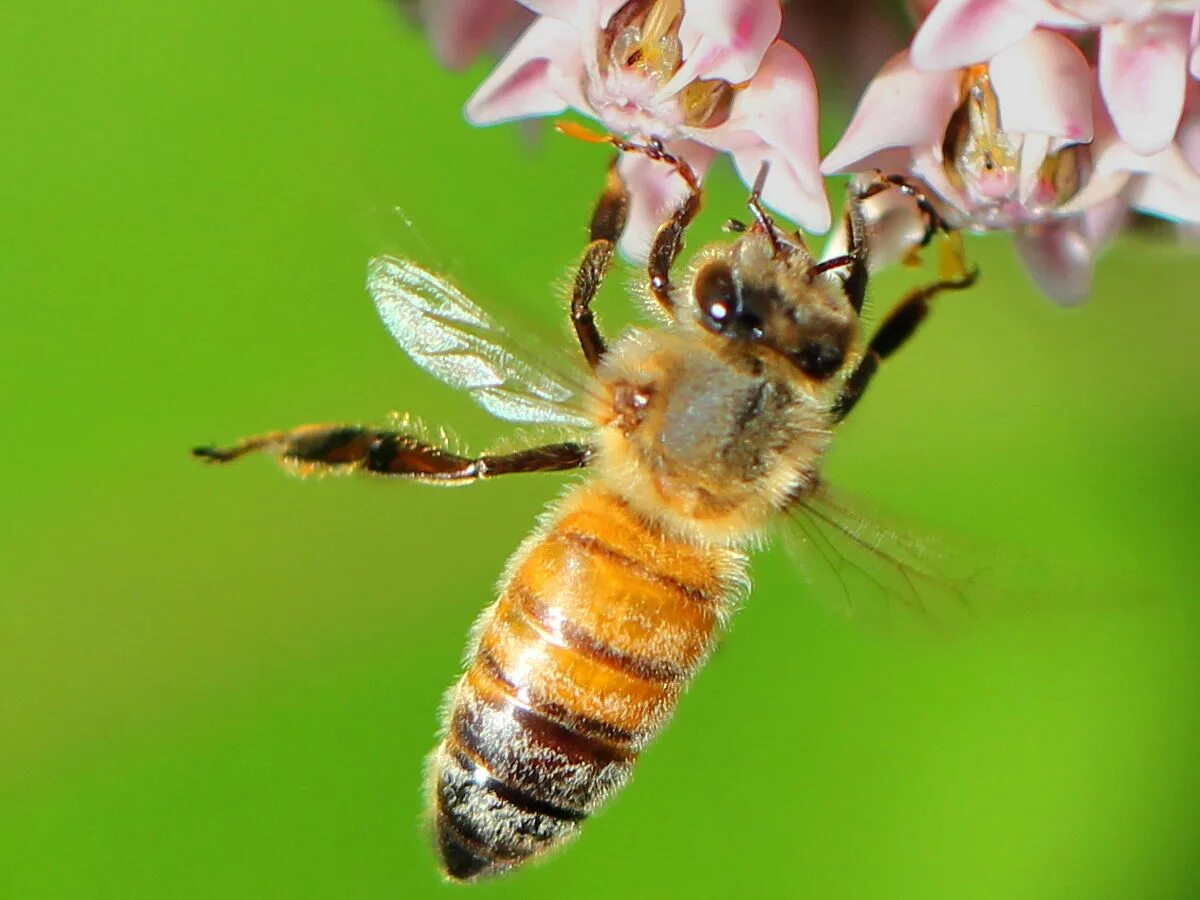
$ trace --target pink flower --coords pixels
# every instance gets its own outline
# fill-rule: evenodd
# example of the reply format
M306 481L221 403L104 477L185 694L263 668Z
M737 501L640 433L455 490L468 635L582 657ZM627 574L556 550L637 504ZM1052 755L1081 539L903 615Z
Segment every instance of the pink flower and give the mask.
M558 113L570 107L603 123L610 130L638 140L658 137L670 152L687 160L701 178L718 152L730 153L741 177L750 184L764 160L772 164L763 200L811 231L825 231L831 219L818 164L817 93L812 71L799 51L776 39L782 19L778 0L712 0L685 5L682 0L522 0L540 15L466 104L466 117L477 125ZM683 196L684 186L669 168L636 154L625 154L618 167L631 195L630 217L620 245L627 255L644 258L656 227Z
M1099 28L1098 60L1101 92L1119 134L1130 147L1142 154L1161 152L1173 139L1181 116L1189 66L1189 49L1196 45L1195 29L1200 28L1200 0L940 0L932 9L912 41L913 65L930 72L984 62L1029 35L1037 25L1073 29ZM1200 78L1200 50L1191 49L1191 73Z
M1023 264L1043 293L1061 305L1074 305L1086 299L1091 290L1094 265L1101 251L1120 230L1127 220L1128 206L1119 198L1111 198L1075 215L1062 215L1017 228L1013 233L1014 242Z
M419 0L418 9L420 20L424 23L430 44L437 59L445 67L456 70L466 68L486 49L501 54L533 18L530 12L514 0Z
M989 64L944 72L923 72L914 67L907 53L893 58L867 89L843 138L825 159L822 169L829 173L880 168L890 172L910 172L929 187L951 223L972 230L1010 229L1024 264L1043 291L1060 302L1077 302L1088 295L1096 255L1124 222L1130 208L1183 220L1200 220L1200 179L1174 143L1153 156L1138 156L1118 134L1092 86L1096 77L1079 49L1061 34L1038 28L992 58ZM914 211L899 208L880 212L894 218ZM893 233L903 235L902 222L886 223ZM1184 123L1191 129L1192 103Z
M842 138L824 160L821 170L828 174L877 168L890 172L910 172L926 182L951 208L947 214L958 226L976 229L1009 228L1042 220L1068 198L1078 186L1087 161L1082 148L1092 137L1092 75L1080 50L1060 34L1038 29L994 57L989 65L942 72L923 72L914 67L907 52L893 57L868 86Z
M1062 208L1067 213L1085 210L1117 196L1130 208L1154 216L1184 223L1200 224L1200 86L1194 86L1189 91L1177 140L1154 154L1144 155L1136 152L1111 123L1101 116L1092 154L1094 170L1086 186Z
M1082 189L1060 209L1058 217L1041 224L1016 231L1015 238L1022 260L1044 290L1063 303L1084 299L1090 289L1092 265L1102 248L1119 232L1134 211L1178 222L1186 232L1200 227L1200 87L1191 88L1177 141L1155 154L1144 156L1134 152L1121 137L1102 109L1097 110L1097 136L1093 146L1093 173Z

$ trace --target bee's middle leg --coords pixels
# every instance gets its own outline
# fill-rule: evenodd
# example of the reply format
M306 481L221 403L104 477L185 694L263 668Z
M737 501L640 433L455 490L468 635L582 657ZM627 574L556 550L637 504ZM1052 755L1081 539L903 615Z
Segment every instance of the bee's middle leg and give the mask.
M212 462L229 462L251 452L267 452L275 455L280 462L303 471L360 471L446 485L467 483L504 474L568 470L588 465L592 448L572 442L545 445L511 453L473 457L459 455L402 432L345 425L309 425L250 438L230 448L197 447L192 454Z

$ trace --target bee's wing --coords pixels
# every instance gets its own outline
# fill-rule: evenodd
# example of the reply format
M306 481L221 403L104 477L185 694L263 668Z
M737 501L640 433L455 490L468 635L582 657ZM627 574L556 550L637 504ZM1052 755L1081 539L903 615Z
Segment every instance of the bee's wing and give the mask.
M590 423L580 403L580 388L565 377L551 374L516 351L507 333L491 317L444 278L403 259L381 255L369 262L367 287L388 330L413 361L445 383L468 392L479 405L498 418L517 423L585 429Z
M1010 600L1014 587L1000 586L995 576L997 564L985 553L963 542L931 537L911 529L884 526L878 516L863 513L863 503L845 501L824 484L817 491L789 509L790 521L785 524L784 536L787 547L797 561L813 595L840 612L867 625L889 627L914 625L923 630L956 631L969 624L999 599Z

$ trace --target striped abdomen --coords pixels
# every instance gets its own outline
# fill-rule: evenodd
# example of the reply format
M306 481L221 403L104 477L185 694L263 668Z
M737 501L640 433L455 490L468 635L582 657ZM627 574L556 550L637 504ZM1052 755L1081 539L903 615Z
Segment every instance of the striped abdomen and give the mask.
M431 805L443 867L453 879L470 879L501 872L574 836L582 821L627 781L638 752L664 726L686 684L706 658L745 564L739 553L677 541L633 514L620 499L593 482L576 489L561 503L547 529L536 534L516 553L498 600L482 617L469 669L453 691L444 738L433 757Z

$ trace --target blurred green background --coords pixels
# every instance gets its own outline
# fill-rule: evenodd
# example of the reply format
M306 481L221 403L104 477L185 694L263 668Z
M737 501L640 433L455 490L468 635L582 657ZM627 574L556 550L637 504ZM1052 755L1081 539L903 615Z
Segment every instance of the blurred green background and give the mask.
M1126 239L1102 260L1092 302L1076 311L1046 303L1027 283L1006 240L972 241L983 284L971 294L948 298L837 436L831 478L903 517L984 544L1046 560L1066 585L1059 603L989 619L955 640L910 640L833 616L808 594L781 550L756 559L756 590L672 726L643 759L635 783L553 862L467 890L442 885L420 826L422 758L432 746L441 694L456 675L468 626L489 599L504 559L567 478L533 476L448 491L363 479L290 480L261 458L223 469L195 464L186 451L193 445L309 421L380 421L391 409L453 425L476 448L507 432L467 400L423 375L393 346L362 288L366 259L379 252L404 252L452 272L485 303L559 334L563 302L552 288L580 250L605 151L548 134L534 141L514 128L472 130L459 107L487 66L456 76L439 71L422 42L386 3L23 3L8 10L1 40L0 296L4 314L4 539L0 549L0 896L17 898L428 897L459 889L496 897L1162 898L1200 896L1199 258L1179 248ZM745 193L727 167L716 169L700 236L714 234ZM618 288L605 294L600 313L610 327L629 319ZM878 304L914 280L902 272L878 280Z

